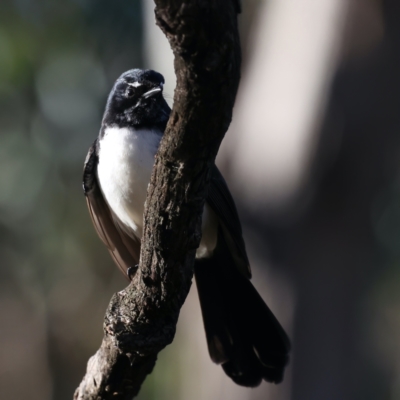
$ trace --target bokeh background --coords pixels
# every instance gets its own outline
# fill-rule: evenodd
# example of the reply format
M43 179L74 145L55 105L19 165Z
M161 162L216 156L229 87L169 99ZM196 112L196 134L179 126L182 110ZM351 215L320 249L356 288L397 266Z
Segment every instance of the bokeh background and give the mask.
M243 52L243 76L231 126L217 160L236 198L253 269L253 281L292 338L293 352L284 383L277 386L264 383L254 390L235 386L208 357L195 284L182 310L175 341L161 353L155 369L140 393L139 400L262 400L400 400L400 2L396 0L243 0L243 12L240 18ZM0 399L70 400L85 371L87 359L98 349L102 336L102 319L111 295L126 285L92 227L81 188L82 164L90 144L96 137L108 91L121 72L136 66L160 70L167 78L167 100L172 103L174 84L173 63L168 44L155 24L151 0L0 0Z

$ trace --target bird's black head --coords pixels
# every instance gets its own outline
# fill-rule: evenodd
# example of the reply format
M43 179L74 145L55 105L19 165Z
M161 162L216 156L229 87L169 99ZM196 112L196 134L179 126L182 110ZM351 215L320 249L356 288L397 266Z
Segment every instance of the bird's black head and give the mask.
M148 70L132 69L122 74L117 80L109 95L103 121L103 125L110 126L126 127L145 128L157 128L164 131L170 112L170 108L162 96L164 80L162 75L152 70Z

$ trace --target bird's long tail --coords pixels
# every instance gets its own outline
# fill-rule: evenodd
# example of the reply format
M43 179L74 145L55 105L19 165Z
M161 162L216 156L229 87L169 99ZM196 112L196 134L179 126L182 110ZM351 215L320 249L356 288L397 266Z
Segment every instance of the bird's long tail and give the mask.
M238 271L223 238L219 237L217 248L211 258L196 260L195 267L195 275L201 306L209 351L211 357L214 362L221 364L226 374L236 383L243 386L254 387L259 385L263 379L269 382L279 383L283 380L284 369L289 359L290 342L285 332L273 314L248 279Z

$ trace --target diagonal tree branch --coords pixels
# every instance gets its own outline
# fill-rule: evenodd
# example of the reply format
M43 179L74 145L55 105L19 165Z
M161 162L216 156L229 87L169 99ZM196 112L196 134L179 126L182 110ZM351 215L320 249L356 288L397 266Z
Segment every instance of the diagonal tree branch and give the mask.
M210 167L214 161L220 144L231 120L233 107L240 77L240 48L237 22L238 0L156 0L155 14L158 24L166 35L174 52L177 82L172 113L157 155L148 191L145 212L145 227L142 241L140 266L131 284L124 290L113 296L105 316L103 341L99 350L89 361L86 374L74 396L75 400L130 399L137 395L145 378L154 368L158 352L173 341L179 313L191 285L195 252L201 237L201 216L206 196Z

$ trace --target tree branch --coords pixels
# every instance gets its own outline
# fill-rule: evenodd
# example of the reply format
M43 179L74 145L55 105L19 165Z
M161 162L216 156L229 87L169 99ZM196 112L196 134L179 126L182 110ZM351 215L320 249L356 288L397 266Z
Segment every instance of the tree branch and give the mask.
M166 35L174 52L177 82L172 113L157 155L148 191L144 217L145 225L142 242L140 266L131 284L124 290L114 295L106 313L104 325L104 337L101 347L89 361L86 375L74 395L74 399L131 399L138 393L146 375L152 371L159 351L172 342L180 310L190 288L192 278L195 253L201 239L201 217L207 191L210 167L214 162L219 146L231 120L233 107L240 77L240 48L237 24L238 2L234 0L156 0L156 15L157 23Z

